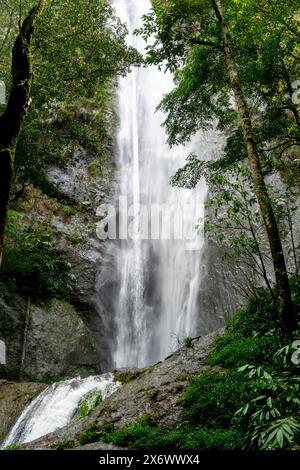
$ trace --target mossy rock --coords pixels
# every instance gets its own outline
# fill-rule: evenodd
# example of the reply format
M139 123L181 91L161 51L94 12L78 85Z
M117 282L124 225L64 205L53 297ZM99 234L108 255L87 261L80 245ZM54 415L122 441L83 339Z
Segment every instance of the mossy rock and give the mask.
M115 381L124 384L126 384L136 379L145 373L147 369L121 369L113 372Z
M76 419L81 419L87 416L99 405L103 402L103 397L101 391L97 389L92 390L86 394L80 403L78 408L74 417Z

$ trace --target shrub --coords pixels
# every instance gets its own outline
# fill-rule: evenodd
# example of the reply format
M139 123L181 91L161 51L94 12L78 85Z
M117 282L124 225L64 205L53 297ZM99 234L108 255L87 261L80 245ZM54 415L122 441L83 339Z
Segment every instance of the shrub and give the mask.
M162 445L162 441L163 433L167 432L153 422L150 416L146 415L140 419L121 428L108 432L103 435L103 439L105 442L109 442L119 446L127 447L135 449L148 450L160 448Z
M209 429L205 427L187 425L182 423L173 429L167 429L155 424L149 416L145 415L144 417L119 429L114 430L103 435L102 439L106 442L112 443L119 446L126 447L137 450L150 451L179 451L204 450L239 449L243 447L245 440L242 433L236 429L225 430L221 428L217 429Z
M188 348L192 347L193 339L192 337L188 336L189 337L185 337L183 341L183 345Z
M2 450L6 451L16 451L23 450L21 445L13 444L11 444L9 445Z
M74 446L74 441L67 441L67 440L65 441L57 442L52 445L51 444L51 449L56 450L65 450L72 449Z
M234 371L217 372L213 371L205 371L196 378L191 381L182 398L182 402L184 409L182 419L197 426L202 425L208 427L219 427L227 429L231 426L236 409L238 404L246 403L249 398L248 389L238 372Z
M296 439L300 436L300 424L298 419L300 408L299 392L300 388L299 379L299 371L296 366L291 365L287 362L285 356L282 371L269 374L262 366L256 367L247 364L240 368L240 373L247 374L241 379L248 381L249 387L252 391L253 398L237 411L235 415L249 416L248 421L247 437L251 447L256 447L260 449L269 449L288 448L297 443ZM284 348L277 352L281 355L287 353L289 348Z
M217 429L213 429L204 427L200 427L190 428L186 427L178 430L173 430L162 436L162 440L163 448L167 450L182 451L216 450L227 450L242 449L244 445L245 440L242 432L234 428L226 430L221 428Z
M80 445L84 445L90 443L96 442L99 441L99 431L97 427L95 426L93 426L81 432L80 436L79 437L79 441Z
M268 335L261 337L253 336L244 338L234 334L231 334L226 336L218 338L212 351L209 356L208 361L209 365L216 365L218 364L227 367L233 367L240 366L248 362L252 364L270 364L274 354L278 349L279 345L274 335Z

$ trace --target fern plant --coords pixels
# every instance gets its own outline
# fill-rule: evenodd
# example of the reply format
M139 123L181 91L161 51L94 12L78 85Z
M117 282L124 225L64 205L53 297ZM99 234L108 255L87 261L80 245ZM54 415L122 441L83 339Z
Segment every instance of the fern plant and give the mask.
M297 368L287 361L291 350L291 347L287 346L282 348L276 353L276 357L283 356L283 368L279 371L273 371L271 375L264 367L257 367L247 364L238 370L242 373L246 373L249 381L249 387L254 396L252 400L242 407L236 412L236 416L242 419L249 415L250 418L248 440L250 446L264 450L269 449L279 449L292 448L295 444L300 433L300 424L296 418L299 414L300 410L300 402L299 398L300 384L300 379Z

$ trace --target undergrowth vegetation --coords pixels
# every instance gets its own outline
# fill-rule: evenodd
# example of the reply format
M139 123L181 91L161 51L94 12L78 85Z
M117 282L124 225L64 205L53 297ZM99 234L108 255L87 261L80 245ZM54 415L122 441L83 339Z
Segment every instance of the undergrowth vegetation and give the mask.
M51 234L40 223L32 223L29 218L17 212L10 211L7 225L6 236L6 243L3 263L0 274L0 293L5 296L15 293L29 297L35 300L46 300L53 297L59 299L68 300L74 284L75 280L71 272L71 266L63 252L57 250Z

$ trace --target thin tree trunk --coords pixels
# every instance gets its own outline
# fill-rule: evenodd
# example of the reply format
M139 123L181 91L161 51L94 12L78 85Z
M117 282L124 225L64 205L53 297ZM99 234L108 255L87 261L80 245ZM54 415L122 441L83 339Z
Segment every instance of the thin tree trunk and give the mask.
M292 246L294 262L295 266L295 273L298 278L298 276L299 274L297 256L296 251L296 246L294 236L293 223L292 218L289 207L288 202L287 205L287 210L288 224L290 232Z
M5 225L6 225L8 204L13 175L13 168L17 142L23 122L30 104L30 98L33 75L32 71L31 54L31 42L34 30L34 26L40 15L44 6L46 0L40 0L34 8L30 12L20 27L20 31L13 47L12 60L12 86L6 108L0 119L0 267L2 262Z
M296 318L294 313L289 282L281 240L277 223L265 183L258 153L256 148L249 108L243 92L238 73L236 61L234 56L230 33L228 25L225 19L221 0L212 0L212 4L216 15L219 22L222 34L229 78L232 90L233 90L239 114L248 156L249 164L255 191L259 204L267 234L271 251L276 280L278 305L278 312L283 321L287 331L293 331L297 326Z
M28 299L25 317L25 323L23 336L22 353L21 357L20 374L20 379L23 380L24 378L25 363L26 357L27 342L28 332L30 324L31 303L31 301L30 296Z
M250 219L248 217L248 222L250 226L250 230L253 238L257 245L258 252L258 256L260 261L262 272L263 277L265 281L267 287L274 301L274 294L269 280L268 277L266 268L262 253L259 245L259 241L257 239L254 227L253 226Z

